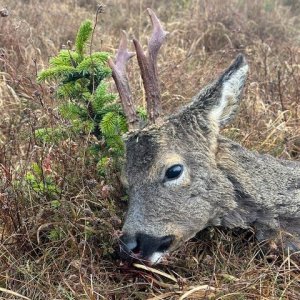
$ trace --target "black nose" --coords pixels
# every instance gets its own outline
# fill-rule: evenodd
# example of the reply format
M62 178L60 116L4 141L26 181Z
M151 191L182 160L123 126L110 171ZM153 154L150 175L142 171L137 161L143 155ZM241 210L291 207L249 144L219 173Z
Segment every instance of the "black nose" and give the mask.
M156 252L164 253L170 246L175 236L171 235L161 237L157 237L146 234L138 233L134 236L125 234L121 236L120 241L120 254L121 258L131 262L136 259L140 259L147 260Z

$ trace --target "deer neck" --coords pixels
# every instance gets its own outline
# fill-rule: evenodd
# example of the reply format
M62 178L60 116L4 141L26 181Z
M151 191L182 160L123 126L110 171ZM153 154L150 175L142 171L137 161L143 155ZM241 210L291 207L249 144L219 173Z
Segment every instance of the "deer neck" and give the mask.
M231 183L234 191L235 199L237 205L235 209L224 216L220 223L227 227L240 227L244 228L254 225L262 226L272 231L282 227L286 228L293 224L300 229L300 163L296 161L292 161L280 160L268 155L264 155L247 150L240 145L230 140L220 137L218 145L219 145L216 155L218 167Z

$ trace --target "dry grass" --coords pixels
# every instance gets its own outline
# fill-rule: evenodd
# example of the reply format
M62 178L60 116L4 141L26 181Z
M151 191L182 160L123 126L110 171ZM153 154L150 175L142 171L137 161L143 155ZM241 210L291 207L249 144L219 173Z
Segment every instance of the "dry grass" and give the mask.
M0 293L1 299L22 299L18 294L31 299L247 299L300 299L300 263L292 256L264 251L249 232L217 230L210 229L205 234L209 237L196 238L172 256L166 264L158 266L153 271L120 263L114 251L117 247L116 238L126 206L120 187L114 185L114 190L107 195L107 185L112 184L99 178L95 169L95 159L86 151L93 137L71 138L58 145L42 145L37 142L34 133L34 129L65 124L57 113L55 102L46 86L39 86L35 81L36 72L46 65L49 57L57 52L61 45L72 39L82 19L93 17L96 1L66 0L62 1L14 0L0 0L0 8L6 5L10 12L9 18L0 17L0 106L2 119L0 125ZM200 87L212 79L240 52L246 53L251 70L240 114L232 126L223 132L248 148L290 159L300 159L300 43L299 2L295 0L231 0L129 1L116 0L108 2L97 29L94 49L113 51L118 44L119 32L123 29L145 41L150 29L145 10L149 6L157 12L170 34L160 56L160 71L165 112L170 113L188 101ZM41 166L45 177L50 174L62 191L58 197L60 208L54 208L52 193L34 193L24 178L34 162ZM136 100L143 102L143 94L135 63L130 77Z

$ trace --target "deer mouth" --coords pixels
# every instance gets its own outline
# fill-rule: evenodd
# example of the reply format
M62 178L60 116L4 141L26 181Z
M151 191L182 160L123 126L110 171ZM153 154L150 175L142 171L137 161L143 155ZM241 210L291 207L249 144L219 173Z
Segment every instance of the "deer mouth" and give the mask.
M124 233L120 238L120 257L125 260L129 262L138 261L142 261L146 263L153 264L160 262L165 253L168 252L174 239L174 236L170 235L159 237L146 234L142 233L137 233L133 235L128 234Z
M166 252L154 252L147 260L150 265L154 265L159 264L168 253Z

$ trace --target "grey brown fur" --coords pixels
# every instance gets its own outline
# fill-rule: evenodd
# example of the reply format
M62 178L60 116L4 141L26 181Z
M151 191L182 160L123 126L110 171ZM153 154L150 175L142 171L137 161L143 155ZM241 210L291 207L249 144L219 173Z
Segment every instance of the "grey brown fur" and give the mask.
M172 251L207 226L223 226L231 228L238 227L244 228L253 227L259 240L273 239L283 232L283 245L293 251L300 251L300 163L295 161L283 161L270 156L252 152L219 134L219 130L233 119L238 108L247 73L248 66L243 56L239 55L233 63L219 78L195 96L191 104L178 113L162 120L159 124L151 125L128 135L126 143L126 174L130 203L123 230L123 236L121 240L129 255L140 257L155 263L150 254ZM166 181L164 177L168 168L179 163L185 169L178 180ZM171 236L170 244L163 249L149 244L149 237L156 239ZM141 236L147 237L148 244L143 243ZM130 250L135 250L136 255Z

